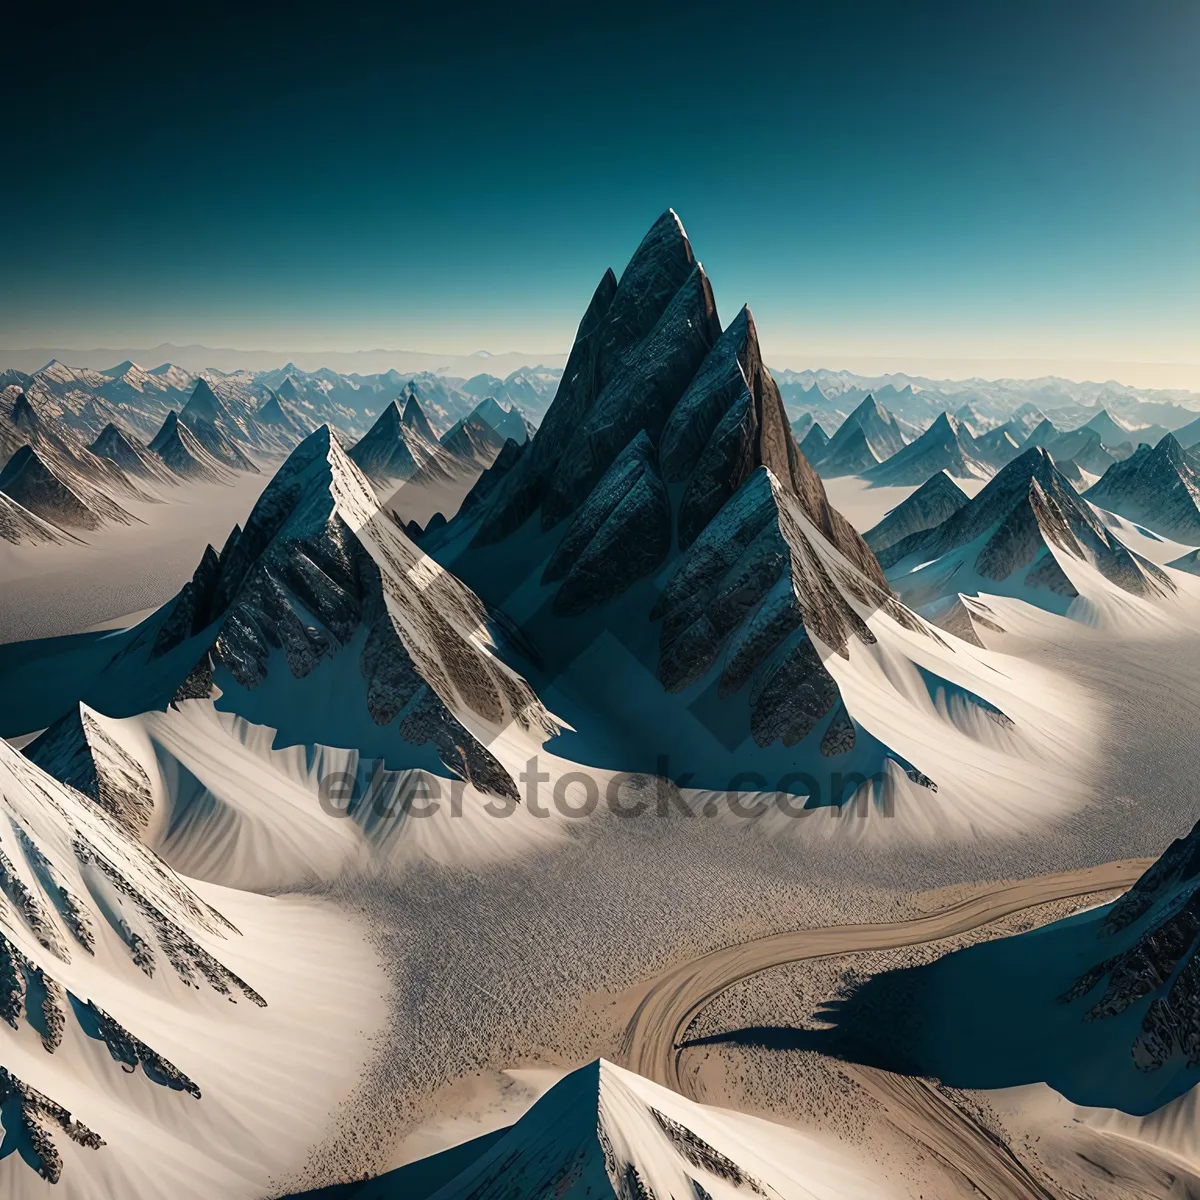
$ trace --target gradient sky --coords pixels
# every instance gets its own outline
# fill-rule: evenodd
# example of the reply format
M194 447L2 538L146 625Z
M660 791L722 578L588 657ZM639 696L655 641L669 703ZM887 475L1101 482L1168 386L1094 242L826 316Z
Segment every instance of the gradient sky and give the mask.
M958 3L684 4L431 5L437 12L358 15L327 5L317 17L286 6L267 16L97 9L74 21L57 12L5 57L5 181L0 198L0 351L23 346L150 346L165 340L258 349L563 350L604 267L621 268L647 226L668 205L678 210L712 278L723 320L747 300L756 312L769 362L898 370L957 360L961 374L1113 373L1111 364L1172 363L1200 389L1200 6L1187 0ZM967 369L964 360L993 360L996 369Z

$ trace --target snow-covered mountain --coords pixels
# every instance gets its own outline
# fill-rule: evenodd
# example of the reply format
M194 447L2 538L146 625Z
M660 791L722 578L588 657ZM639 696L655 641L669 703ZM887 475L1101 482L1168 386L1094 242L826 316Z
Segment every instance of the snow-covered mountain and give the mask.
M906 439L893 415L869 394L839 427L819 457L810 460L822 475L829 477L861 473L890 457L905 446Z
M968 503L969 497L944 471L940 471L924 483L900 504L889 511L881 521L863 534L864 541L878 555L906 537L939 525Z
M803 437L799 443L799 448L809 461L819 460L824 453L830 440L823 427L816 421L811 421Z
M48 459L27 444L15 453L0 472L0 491L28 511L53 525L70 530L95 530L110 522L129 524L135 519L101 487L95 486L80 472L71 470L64 461Z
M877 1200L890 1194L888 1184L843 1153L810 1138L762 1120L700 1105L602 1058L565 1076L511 1127L437 1160L419 1162L362 1184L355 1194L362 1200L406 1200L415 1193L444 1200L490 1200L548 1196L600 1200L644 1200L677 1196L681 1200L735 1200L746 1195L784 1200Z
M1090 573L1134 595L1145 597L1169 595L1175 589L1164 571L1124 546L1058 471L1046 450L1035 446L1004 468L973 498L938 525L899 540L880 552L880 560L893 587L907 604L933 618L953 607L960 592L971 596L983 592L1019 598L1052 611L1066 613Z
M111 461L126 474L157 483L176 484L179 478L172 472L134 435L125 432L110 422L89 447L93 454Z
M523 680L496 657L488 614L476 596L414 547L379 504L368 482L324 426L298 446L261 495L243 529L235 529L220 554L209 546L193 577L173 602L112 642L99 662L88 649L59 661L54 676L30 687L21 722L38 729L73 710L79 697L104 714L120 717L166 706L172 700L213 696L221 708L277 730L278 743L350 745L395 765L453 772L484 790L516 796L515 783L487 745L512 725L543 738L555 725Z
M366 435L350 449L350 457L364 474L384 491L391 491L398 482L429 482L454 476L459 471L459 464L451 452L423 432L432 428L416 396L410 393L402 410L398 400L390 401Z
M1110 451L1124 450L1126 454L1140 443L1144 442L1153 444L1161 439L1169 430L1157 425L1133 425L1116 419L1106 409L1101 408L1099 412L1085 423L1081 428L1090 429L1097 433L1103 446Z
M722 332L707 279L675 214L667 212L646 236L621 277L606 273L585 312L558 394L529 446L446 526L425 533L420 544L519 625L525 650L517 661L549 706L582 732L561 735L562 754L588 762L661 772L663 755L704 780L726 779L738 770L808 769L826 779L831 770L930 783L917 768L861 726L838 681L843 669L899 627L935 648L939 636L893 600L875 557L849 523L830 506L820 479L795 445L777 387L764 365L753 318L745 307Z
M962 424L946 413L941 413L918 438L878 465L864 472L864 477L876 486L920 485L942 470L954 478L973 479L988 478L993 472L978 456L974 438Z
M477 463L486 468L491 465L507 441L512 440L519 444L526 442L534 431L516 408L506 409L489 396L479 404L468 417L456 423L440 440L444 447L465 463Z
M974 438L972 449L973 457L994 471L1000 469L1017 457L1021 450L1022 439L1018 427L1003 425ZM970 432L968 427L964 432Z
M159 458L174 473L183 479L223 482L233 478L233 469L213 456L199 440L191 428L179 419L179 414L172 409L165 419L161 428L149 444L148 449Z
M1167 433L1155 447L1142 443L1132 456L1109 467L1101 479L1084 493L1085 500L1165 536L1189 544L1200 544L1200 458L1183 448L1173 434Z

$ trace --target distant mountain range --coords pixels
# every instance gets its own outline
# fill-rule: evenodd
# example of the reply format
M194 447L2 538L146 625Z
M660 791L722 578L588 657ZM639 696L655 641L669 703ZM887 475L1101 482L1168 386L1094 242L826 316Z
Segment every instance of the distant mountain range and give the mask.
M941 412L948 412L967 422L976 435L1029 409L1053 416L1058 429L1067 430L1084 425L1105 409L1127 428L1154 426L1171 431L1196 420L1200 409L1200 392L1135 388L1113 381L1080 383L1056 377L1026 380L933 380L901 374L867 377L843 371L773 371L790 415L797 417L809 411L828 428L838 426L869 395L899 418L925 427Z
M61 543L114 523L136 524L138 503L171 501L179 484L230 484L238 474L259 474L272 469L317 427L328 424L372 479L394 494L400 482L443 483L435 504L411 508L414 493L389 501L389 511L424 522L439 509L447 516L510 440L523 445L535 426L510 397L516 394L536 408L557 384L555 372L517 370L506 381L483 373L464 381L431 374L347 377L326 369L308 373L291 364L274 372L226 374L212 369L196 376L169 362L148 371L128 360L104 371L69 366L56 360L30 375L11 370L0 376L0 537L15 543Z
M482 373L505 375L519 369L560 368L565 364L565 354L533 354L511 351L494 354L483 350L468 354L449 354L423 351L376 349L353 351L298 351L294 353L162 343L153 347L73 349L67 348L34 348L6 351L0 359L7 366L31 373L52 359L91 369L104 370L122 359L134 362L170 362L193 374L212 369L227 373L271 371L288 361L301 370L316 371L324 367L349 374L383 374L393 369L408 374L428 372L467 378Z

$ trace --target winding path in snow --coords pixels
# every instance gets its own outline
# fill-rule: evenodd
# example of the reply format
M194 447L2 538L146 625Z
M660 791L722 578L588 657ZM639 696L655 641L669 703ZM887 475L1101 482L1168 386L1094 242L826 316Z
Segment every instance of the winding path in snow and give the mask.
M832 926L791 931L732 945L671 968L645 985L624 1032L622 1049L625 1066L695 1099L692 1080L680 1071L687 1030L706 1007L735 983L778 966L810 959L919 945L962 934L1023 910L1050 902L1127 889L1151 864L1153 859L1127 859L1058 874L984 885L965 899L920 917L900 922ZM863 1066L844 1064L844 1069L878 1101L892 1121L993 1200L1053 1200L1054 1195L1029 1173L1007 1145L927 1082Z

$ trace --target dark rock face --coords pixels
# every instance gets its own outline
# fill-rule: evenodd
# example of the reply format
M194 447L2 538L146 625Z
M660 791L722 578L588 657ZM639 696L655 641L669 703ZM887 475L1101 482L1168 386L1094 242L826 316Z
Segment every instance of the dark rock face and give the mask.
M543 504L543 526L548 529L576 510L620 452L640 429L657 440L669 415L721 331L710 286L701 266L696 265L645 339L612 366L612 375L569 441L550 480Z
M1085 972L1060 999L1066 1004L1088 997L1092 1002L1082 1019L1092 1021L1110 1018L1149 998L1131 1053L1139 1070L1153 1071L1179 1056L1189 1068L1200 1064L1200 962L1197 958L1197 939L1200 934L1200 824L1185 837L1176 840L1126 894L1114 904L1105 919L1100 936L1115 939L1140 926L1134 941ZM1104 991L1096 995L1098 987L1107 981Z
M35 1171L51 1184L58 1183L62 1173L62 1157L54 1142L51 1129L55 1128L83 1147L97 1149L106 1144L101 1138L81 1123L73 1119L69 1111L15 1076L4 1067L0 1067L0 1106L6 1111L6 1129L8 1122L8 1113L15 1109L16 1123L30 1146Z
M482 510L493 496L503 480L518 464L530 444L527 440L520 443L509 437L492 463L479 477L460 505L459 512L473 513Z
M757 678L751 694L751 729L757 744L764 746L779 738L787 746L802 740L841 697L807 632L811 631L835 651L846 656L851 635L869 643L875 639L853 608L847 603L808 538L792 506L766 469L760 469L692 544L665 587L653 615L662 618L659 675L667 691L679 691L697 682L722 658L719 693L728 696Z
M547 479L576 428L592 405L600 387L597 359L606 318L618 286L616 278L610 268L601 280L582 319L555 398L521 464L504 478L474 537L477 545L494 544L519 529L541 504Z
M943 471L939 471L886 516L875 526L864 534L864 541L878 555L904 538L939 525L968 503L969 497Z
M595 368L598 379L606 383L630 347L638 344L650 334L696 266L696 260L689 240L675 212L668 211L659 218L643 239L622 275L608 306L595 350Z
M554 599L554 610L562 615L577 615L622 593L636 580L654 571L666 557L671 545L671 511L667 490L657 470L653 445L643 429L616 459L575 515L545 569L542 582L562 581Z

